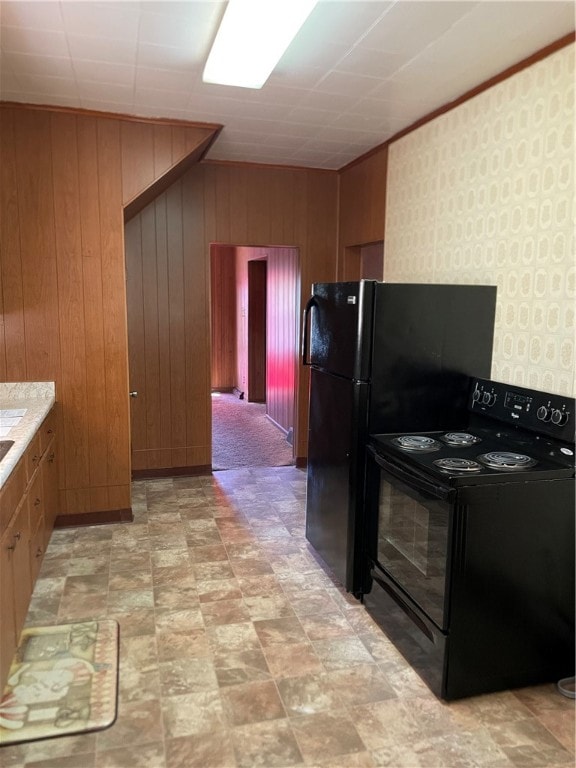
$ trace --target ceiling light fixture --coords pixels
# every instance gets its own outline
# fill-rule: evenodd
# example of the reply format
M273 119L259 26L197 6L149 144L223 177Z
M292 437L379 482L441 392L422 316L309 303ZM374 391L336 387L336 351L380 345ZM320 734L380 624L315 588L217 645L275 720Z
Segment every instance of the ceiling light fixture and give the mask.
M279 60L316 4L317 0L229 0L227 7L203 72L203 82L258 89L262 87Z

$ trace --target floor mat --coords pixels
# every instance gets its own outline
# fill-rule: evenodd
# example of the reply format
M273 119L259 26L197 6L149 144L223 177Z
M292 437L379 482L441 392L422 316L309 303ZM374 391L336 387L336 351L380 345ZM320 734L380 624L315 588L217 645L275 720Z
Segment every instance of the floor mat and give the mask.
M0 744L2 745L102 729L111 725L116 718L118 681L118 622L111 620L99 621L31 628L23 630L0 705Z

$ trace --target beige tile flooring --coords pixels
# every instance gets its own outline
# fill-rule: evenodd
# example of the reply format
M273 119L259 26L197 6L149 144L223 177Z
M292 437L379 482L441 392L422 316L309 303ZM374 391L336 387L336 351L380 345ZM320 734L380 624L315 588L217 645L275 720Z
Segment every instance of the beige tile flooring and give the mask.
M495 694L448 704L441 703L427 689L356 600L347 595L322 568L304 537L305 473L292 467L223 471L211 477L142 481L134 484L134 523L62 530L53 534L29 611L28 624L66 623L74 620L114 617L120 622L121 643L119 716L112 728L92 734L47 740L0 750L0 765L60 768L268 768L295 766L334 768L367 768L371 766L452 768L574 765L574 703L558 694L553 685Z

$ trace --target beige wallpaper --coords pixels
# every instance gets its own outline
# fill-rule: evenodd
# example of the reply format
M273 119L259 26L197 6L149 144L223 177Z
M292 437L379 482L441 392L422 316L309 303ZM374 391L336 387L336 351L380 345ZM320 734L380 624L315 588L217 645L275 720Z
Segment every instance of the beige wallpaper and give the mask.
M575 394L575 320L576 268L574 246L574 45L570 45L393 143L389 149L384 278L392 282L473 283L498 285L497 314L492 379L563 394Z

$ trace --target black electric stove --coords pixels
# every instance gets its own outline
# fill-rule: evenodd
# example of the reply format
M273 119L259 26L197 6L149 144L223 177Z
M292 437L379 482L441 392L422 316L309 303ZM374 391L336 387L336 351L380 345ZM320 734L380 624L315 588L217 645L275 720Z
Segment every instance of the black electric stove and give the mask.
M378 453L386 453L390 458L395 457L399 463L411 464L423 472L454 487L465 485L551 479L574 476L574 444L551 440L529 432L483 428L479 425L460 430L415 434L372 435L371 443Z
M362 600L371 614L437 695L449 699L556 680L574 675L575 420L575 399L481 379L471 380L467 417L455 411L445 430L371 435L367 450L365 555L366 569Z

